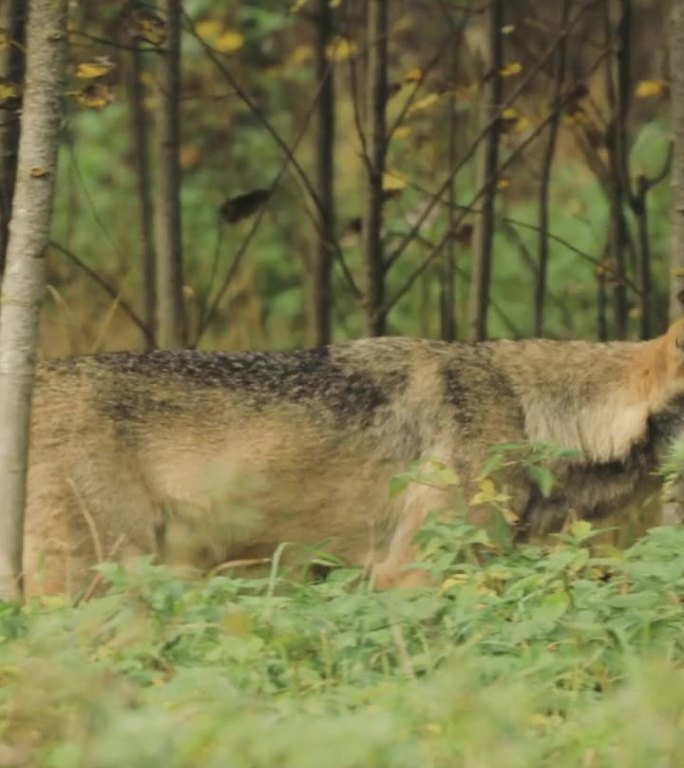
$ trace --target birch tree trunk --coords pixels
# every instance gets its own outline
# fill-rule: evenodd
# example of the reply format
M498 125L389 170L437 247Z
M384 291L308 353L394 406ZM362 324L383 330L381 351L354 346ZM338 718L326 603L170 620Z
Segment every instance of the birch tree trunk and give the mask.
M179 160L180 132L180 31L181 9L180 0L160 0L158 9L167 26L167 36L164 53L160 55L160 65L158 69L158 103L155 116L155 142L157 150L155 213L155 230L158 328L157 339L158 346L165 349L184 346L186 333L183 300L183 263L182 259L180 187L181 179Z
M48 242L56 173L61 90L65 56L68 0L30 0L27 28L27 68L15 191L13 200L6 268L0 294L0 454L0 599L15 599L21 596L23 520L26 492L28 440L40 307L45 287L44 254Z
M369 336L380 336L386 332L385 289L385 270L382 227L384 200L383 195L383 184L387 147L386 109L387 95L387 72L388 0L368 0L368 54L366 110L366 156L368 176L363 225L363 250L366 273L366 331Z
M682 314L684 303L679 297L684 287L684 0L672 0L672 8L670 46L671 106L671 123L674 136L674 148L672 172L671 248L670 259L671 266L670 289L670 315L672 320Z

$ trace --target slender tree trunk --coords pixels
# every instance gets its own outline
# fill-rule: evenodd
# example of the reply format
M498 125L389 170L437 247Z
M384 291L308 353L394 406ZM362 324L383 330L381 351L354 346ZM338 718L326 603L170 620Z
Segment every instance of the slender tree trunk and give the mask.
M500 126L498 120L492 126L482 145L478 160L477 189L485 189L482 199L481 212L476 224L474 243L473 266L470 290L469 331L471 339L477 341L487 339L487 318L489 303L495 221L495 208L500 132ZM488 79L482 93L481 119L485 125L500 112L503 96L503 83L500 74L503 64L503 46L502 29L504 22L504 0L491 0L487 9L488 43L488 59L485 69Z
M371 336L383 335L386 331L385 290L385 269L382 225L384 204L383 185L387 146L386 107L388 89L387 78L388 0L368 0L367 44L368 48L366 114L366 137L368 176L363 226L363 252L366 271L366 333Z
M23 521L25 502L29 427L40 309L45 287L44 253L48 242L56 172L61 93L67 33L67 0L30 0L27 28L27 68L19 148L17 179L14 195L6 266L0 296L0 456L0 599L17 599L21 593L20 577L22 565Z
M181 177L179 162L180 130L180 35L181 5L180 0L159 0L159 11L167 26L167 38L158 69L158 103L155 118L155 131L154 140L157 152L155 211L155 238L157 261L157 305L158 325L157 342L160 348L180 347L185 344L186 328L183 303L183 275L180 191Z
M0 128L0 279L3 274L8 241L10 215L16 175L19 134L19 118L21 99L17 97L15 107L10 106L3 111ZM25 58L24 54L25 32L26 0L6 0L0 15L0 27L6 30L9 41L4 50L4 54L0 63L0 76L4 77L12 84L22 85L24 78Z
M610 231L611 255L615 268L614 300L615 304L616 334L618 339L626 339L628 332L627 269L625 256L628 244L627 224L625 218L625 205L629 197L629 190L625 188L625 169L627 102L627 96L625 92L624 57L629 55L628 45L622 37L628 29L623 16L620 23L620 38L618 42L617 84L614 80L614 64L613 57L608 57L606 63L606 79L608 100L610 107L610 114L607 135L610 174L608 183L610 207ZM604 8L606 45L610 47L613 43L610 9L611 0L605 0Z
M319 347L331 342L331 319L332 309L331 278L334 253L335 225L334 196L335 91L334 86L334 70L327 60L326 52L333 35L333 14L329 0L318 0L318 9L316 51L317 80L319 97L318 106L317 163L317 191L320 202L320 224L315 258L312 290L314 343Z
M672 173L671 246L670 257L670 315L672 319L681 315L684 310L684 229L684 0L672 0L670 49L671 107L671 123L674 136L674 147Z
M456 235L455 230L457 226L456 202L456 185L455 178L450 181L448 192L448 218L449 238L445 253L441 277L440 292L440 324L441 338L446 341L452 341L456 339L457 332L456 323L455 281L456 277ZM448 141L448 168L456 167L457 145L457 134L459 123L456 98L452 95L449 102ZM452 51L451 60L451 82L455 84L459 69L459 56L460 46L456 45Z
M640 338L644 340L650 338L651 332L652 291L650 250L648 224L648 205L647 200L649 185L648 180L641 174L637 180L637 191L635 204L633 208L637 219L638 231L638 275L640 315Z
M147 117L144 106L144 94L141 77L144 71L144 57L134 40L128 70L128 96L133 140L139 216L140 249L143 280L144 318L145 324L151 333L146 336L145 343L148 349L152 348L156 317L155 264L153 221L153 209L150 176L150 147Z
M605 270L601 268L597 272L596 276L597 284L597 334L599 341L608 341L607 313L606 282L605 274Z
M570 0L563 0L560 13L560 34L556 55L554 81L554 94L551 108L552 114L548 128L548 137L542 161L539 204L539 258L535 284L535 296L534 335L543 336L543 329L546 294L549 251L549 194L552 168L554 159L561 116L562 92L566 69L567 37L565 33L568 24L570 8Z

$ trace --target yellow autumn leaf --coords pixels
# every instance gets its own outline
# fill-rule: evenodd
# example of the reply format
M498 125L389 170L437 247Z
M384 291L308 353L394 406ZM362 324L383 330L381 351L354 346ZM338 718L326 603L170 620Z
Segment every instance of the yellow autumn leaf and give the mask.
M11 99L19 97L21 93L21 88L20 84L8 80L0 77L0 103L4 102Z
M480 505L490 503L496 499L497 495L495 486L492 480L488 478L482 478L479 483L479 490L473 497L470 503L473 505Z
M513 525L517 523L519 519L519 516L509 508L504 508L501 513L506 523L510 525Z
M569 125L583 126L591 124L592 120L591 118L582 107L578 105L569 112L563 115L563 122Z
M79 92L75 94L76 101L82 106L93 109L101 109L113 102L114 98L113 93L109 87L100 83L92 83Z
M532 127L532 122L529 118L525 116L521 116L520 120L518 122L515 127L515 130L520 133L524 132Z
M313 59L314 53L313 48L308 45L299 45L290 53L287 60L289 64L297 65L302 64Z
M511 77L517 75L522 71L523 67L521 63L517 61L515 61L506 65L499 70L499 75L504 78Z
M166 25L163 19L151 12L144 9L137 9L133 15L131 32L134 37L145 41L155 46L158 46L164 43L167 37L167 32Z
M409 137L413 134L413 129L409 126L404 125L396 128L392 134L392 138L403 140Z
M103 57L97 57L91 60L78 63L75 70L76 77L83 79L97 79L113 71L115 64L109 57L101 56Z
M211 18L198 21L195 25L195 31L196 35L206 42L211 43L224 31L224 25L220 20Z
M527 116L520 114L515 122L509 126L505 126L503 132L506 133L523 133L531 127L532 123L530 119Z
M459 573L447 578L441 585L438 593L443 594L452 588L460 586L467 583L470 579L470 575Z
M383 190L386 192L399 192L406 188L407 183L404 177L396 171L388 170L383 174Z
M228 54L236 52L243 47L245 41L242 34L235 30L227 30L220 34L213 44L214 49L222 53Z
M439 100L439 95L436 93L431 93L415 101L408 110L408 114L414 114L414 113L427 110L435 106Z
M636 98L646 99L655 97L666 93L669 89L669 85L668 81L661 79L654 79L652 80L643 80L638 82L636 86L635 93Z
M501 132L505 134L513 130L520 119L520 114L515 108L507 108L502 111L499 121Z
M511 186L512 182L510 177L506 176L502 176L497 180L496 187L497 191L504 191L508 190Z
M337 36L330 42L326 48L326 57L329 62L343 62L356 55L358 51L357 45L349 38L342 36Z
M415 83L420 81L424 78L424 73L422 69L418 67L415 67L410 69L405 72L402 78L402 84L406 84Z

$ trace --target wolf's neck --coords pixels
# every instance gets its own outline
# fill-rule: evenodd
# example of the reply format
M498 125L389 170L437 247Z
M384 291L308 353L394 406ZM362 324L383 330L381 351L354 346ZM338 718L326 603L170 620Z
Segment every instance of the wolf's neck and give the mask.
M603 345L575 343L534 342L524 343L515 359L512 346L504 351L504 358L522 402L528 439L576 451L592 462L607 462L627 458L636 444L644 441L648 434L650 416L667 405L669 394L666 390L667 379L661 339L639 343L618 343Z
M626 458L634 445L646 437L648 427L649 409L645 403L623 401L619 393L608 393L586 402L566 400L561 404L544 394L523 402L526 432L529 439L535 442L547 443L575 451L592 462L606 462Z

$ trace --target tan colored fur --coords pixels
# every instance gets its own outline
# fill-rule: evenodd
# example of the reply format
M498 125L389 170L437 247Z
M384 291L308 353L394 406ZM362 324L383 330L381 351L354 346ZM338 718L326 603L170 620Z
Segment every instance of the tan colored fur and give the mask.
M415 582L417 573L404 570L414 556L412 538L430 511L445 505L444 492L416 483L396 499L389 496L389 479L415 461L440 458L456 470L469 493L488 448L499 443L539 441L577 450L582 455L558 468L568 492L542 499L526 477L513 471L507 481L527 533L556 528L570 509L591 516L609 515L627 501L652 490L653 463L671 437L664 430L679 427L678 397L684 392L679 322L665 336L645 343L499 342L475 346L390 338L358 341L319 352L246 356L159 353L149 356L116 355L43 364L39 369L34 402L25 544L25 587L28 594L81 591L92 577L88 569L100 556L124 559L148 552L210 568L228 560L268 558L282 541L325 547L349 562L374 569L377 586L385 587Z

